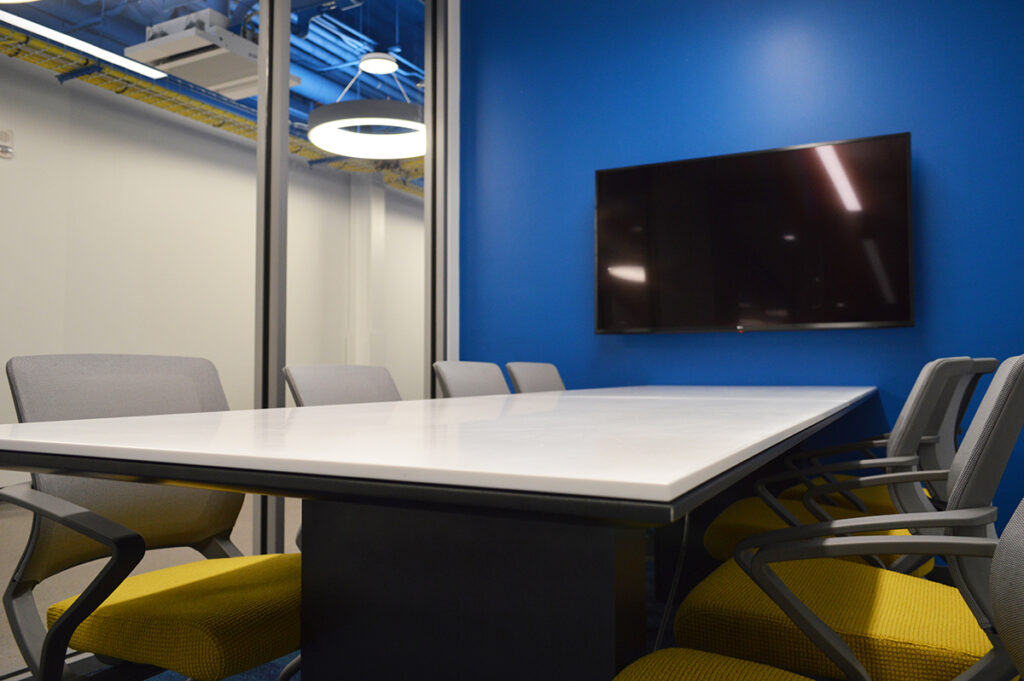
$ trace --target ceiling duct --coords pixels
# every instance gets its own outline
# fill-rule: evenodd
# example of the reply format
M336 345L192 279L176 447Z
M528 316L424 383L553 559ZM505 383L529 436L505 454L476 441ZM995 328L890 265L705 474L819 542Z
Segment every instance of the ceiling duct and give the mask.
M145 42L125 48L125 56L160 69L177 77L236 100L257 95L257 67L258 45L228 30L229 17L209 8L204 10L147 27ZM300 83L301 79L293 75L290 83L292 87Z

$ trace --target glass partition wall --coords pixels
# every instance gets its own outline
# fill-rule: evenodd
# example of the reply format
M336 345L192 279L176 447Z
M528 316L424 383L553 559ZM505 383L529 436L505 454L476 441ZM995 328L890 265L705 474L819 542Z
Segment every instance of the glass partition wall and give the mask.
M295 159L289 168L288 227L287 364L355 364L384 366L390 371L404 399L422 399L426 389L425 332L427 238L424 225L423 180L426 133L423 124L424 78L424 4L419 0L370 0L300 8L294 3L290 62L291 86L290 119L298 126L304 126L308 137L323 145L314 158ZM360 120L395 116L394 125L358 125ZM393 149L395 138L411 137L409 149Z
M248 409L259 403L257 231L257 57L261 7L251 0L45 0L10 5L0 4L0 72L0 362L14 355L85 352L206 356L217 366L231 409ZM429 397L429 361L440 352L431 332L437 302L437 227L424 222L424 153L377 159L378 151L324 150L309 141L310 118L322 106L370 101L370 114L398 112L399 120L342 120L335 129L389 141L386 137L422 129L427 66L424 33L425 3L420 0L353 0L310 3L296 0L291 5L287 179L282 188L287 201L285 362L294 364L337 363L383 365L390 370L404 399ZM0 534L9 546L20 546L30 524L28 515L0 506ZM252 512L245 508L233 538L245 552L254 549ZM53 586L53 600L81 589L93 572L86 569ZM0 671L24 666L7 634L0 634ZM8 389L0 389L0 423L16 420ZM290 505L285 547L293 551L299 507ZM187 553L173 553L140 565L141 570L193 558ZM17 549L0 558L0 574L13 571ZM28 477L0 471L0 485ZM361 60L375 53L386 63L381 67Z

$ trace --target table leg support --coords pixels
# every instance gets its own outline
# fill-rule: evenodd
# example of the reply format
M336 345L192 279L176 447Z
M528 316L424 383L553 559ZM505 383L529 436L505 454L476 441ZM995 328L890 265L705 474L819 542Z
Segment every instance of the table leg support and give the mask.
M423 679L511 681L593 681L610 680L617 670L644 652L644 548L642 531L497 514L314 501L305 501L303 509L303 676L309 681L340 678L377 681Z

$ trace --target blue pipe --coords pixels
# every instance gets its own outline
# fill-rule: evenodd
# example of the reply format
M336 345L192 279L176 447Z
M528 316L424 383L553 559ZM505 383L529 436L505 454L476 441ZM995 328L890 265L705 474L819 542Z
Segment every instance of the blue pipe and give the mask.
M290 72L301 79L302 83L291 88L291 91L316 102L325 103L333 103L343 91L344 86L308 68L292 62L290 66Z
M230 0L209 0L208 5L209 8L214 10L225 16L230 16Z
M358 31L339 19L329 14L323 14L320 18L340 29L350 34L353 38L370 46L371 48L377 46L377 41Z
M206 6L193 1L183 0L149 0L145 5L136 3L124 8L125 16L145 26L151 25L165 21L173 17L176 10L184 9L187 14ZM76 0L87 7L95 4L101 0Z
M247 14L258 4L258 0L240 0L235 9L230 15L229 22L229 26L235 27L241 24Z
M100 14L88 20L79 23L66 29L66 32L71 33L102 22L109 16L118 16L124 10L127 5L128 0L122 0L118 6L108 9L102 6Z
M120 16L108 18L102 25L85 27L84 32L90 37L88 41L95 45L119 54L123 51L124 46L142 42L145 36L143 28ZM62 32L68 32L68 26L88 22L94 15L80 6L69 3L61 8L62 15L58 16L50 13L42 7L30 4L18 5L15 14Z
M347 61L352 60L351 56L338 54L330 49L333 45L327 46L316 34L311 32L310 36L306 38L300 38L295 36L291 36L291 46L303 52L314 57L317 61L328 65L337 63L342 60Z

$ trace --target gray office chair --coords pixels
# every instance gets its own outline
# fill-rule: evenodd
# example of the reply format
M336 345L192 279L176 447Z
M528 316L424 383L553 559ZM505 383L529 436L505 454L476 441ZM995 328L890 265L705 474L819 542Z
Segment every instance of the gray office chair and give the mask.
M993 643L992 652L956 676L952 681L994 681L1024 672L1024 501L1018 506L999 539L954 537L916 537L898 540L904 546L900 551L918 551L991 561L989 599L992 604L992 623L988 634ZM808 677L741 659L686 648L669 648L650 654L631 664L616 677L614 681L811 681ZM803 630L816 643L838 649L829 655L851 669L844 678L855 681L869 678L849 648L842 640L819 634L814 623L809 621L800 604L793 611ZM816 545L822 554L829 549L835 552L857 551L860 538L818 539ZM757 567L761 568L793 552L799 544L776 546L774 555L765 554ZM896 659L895 666L907 672L905 679L921 679L915 672L922 669L919 662ZM925 627L935 614L929 611L926 602L918 611L917 617Z
M566 389L556 366L549 363L523 362L510 362L505 365L509 375L513 389L517 393L552 391L561 391Z
M1016 673L1007 663L1002 641L995 626L989 579L992 560L971 547L990 545L995 535L993 497L1024 424L1024 355L1004 360L992 380L948 471L909 471L871 476L823 487L821 494L878 484L907 483L943 478L950 492L947 510L849 519L788 528L747 538L736 546L736 560L725 563L688 595L676 617L676 639L684 646L753 660L812 676L843 677L851 681L902 681L906 679L948 679L962 672L962 681L1009 681ZM944 555L959 593L954 599L946 586L908 575L832 558L880 553ZM922 534L897 536L849 536L859 533L884 531L897 528L917 530ZM777 645L768 646L762 634L768 630ZM815 646L826 653L828 661L815 651ZM925 534L940 529L946 534Z
M167 668L201 681L214 681L262 664L295 650L299 646L300 559L298 555L244 556L228 538L243 502L243 494L52 474L33 474L31 482L0 489L0 498L34 511L30 539L2 600L15 638L29 669L40 681L71 681L97 672L104 678L142 678ZM112 355L55 355L12 358L6 370L20 422L182 413L229 409L215 368L208 360L176 357ZM46 625L40 620L33 594L36 584L66 569L104 556L110 559L82 594L49 606ZM146 550L182 546L192 547L208 559L128 577ZM64 664L67 647L93 654Z
M385 367L350 365L307 365L284 367L283 372L296 404L300 407L342 404L398 401L402 399L389 371ZM278 677L278 681L286 681L299 672L301 665L301 656L297 656L286 665ZM301 546L301 528L297 543Z
M443 397L461 397L500 394L509 394L509 388L498 365L492 363L460 361L440 361L433 364L433 368L439 383Z
M287 366L283 370L288 385L297 406L312 406L401 400L401 396L388 370L384 367L348 365L305 365L303 366Z
M948 383L935 401L916 451L919 460L919 467L925 470L947 469L954 458L959 441L963 419L980 378L995 371L999 364L995 358L972 358L968 365L965 358L941 358L928 363L922 368L893 428L898 434L903 423L923 406L919 403L926 386L925 382L933 379L932 375L940 365L950 365L942 370L948 374L951 370L958 374L954 382ZM889 446L891 432L868 440L817 451L796 453L787 457L787 465L809 484L836 483L843 477L827 472L819 478L808 479L809 462L812 466L820 466L824 460L836 461L836 456L852 453L859 453L876 458L875 450L883 450ZM895 513L899 509L886 488L875 488L867 490L857 490L832 500L840 505L867 513ZM923 483L928 490L931 504L939 508L943 508L949 493L939 481L927 481ZM778 495L782 499L802 499L807 491L807 484L792 486Z
M712 556L720 560L728 559L739 541L748 535L779 529L786 525L796 525L862 516L863 512L848 506L823 504L825 500L835 504L840 492L857 500L856 493L880 490L883 497L891 498L891 512L923 512L936 510L936 503L925 494L922 483L930 483L944 490L947 469L931 468L939 465L940 444L951 447L956 445L942 443L938 435L949 413L959 411L960 403L950 406L960 394L965 384L974 379L979 366L990 368L991 360L976 360L966 357L935 359L924 366L886 442L886 456L807 467L796 473L786 473L762 478L756 485L757 496L738 500L712 521L705 534L705 547ZM798 476L806 480L816 474L883 469L890 473L909 472L919 468L930 473L911 482L894 482L890 485L857 486L858 477L821 484L812 484L801 501L774 497L769 488L779 481ZM880 568L886 565L907 572L921 568L922 557L912 556L897 562L886 562L873 556L867 559Z

